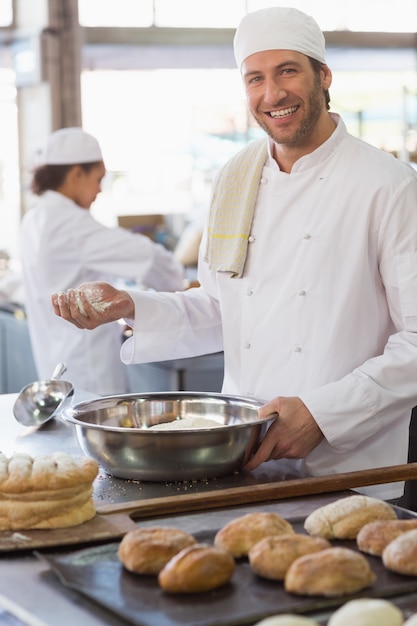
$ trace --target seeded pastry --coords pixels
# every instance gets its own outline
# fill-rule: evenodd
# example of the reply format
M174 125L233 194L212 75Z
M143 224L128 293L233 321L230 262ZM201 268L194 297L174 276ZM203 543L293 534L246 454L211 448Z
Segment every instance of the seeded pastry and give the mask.
M118 556L125 568L134 573L152 575L157 575L170 559L187 546L197 543L196 539L190 534L182 530L168 527L153 527L151 528L138 528L128 532L120 542L118 550Z
M396 513L391 505L381 500L363 495L355 495L337 500L313 511L306 519L304 525L305 530L311 535L323 537L327 539L355 539L361 528L368 523L376 520L389 519L397 519Z
M382 554L382 559L384 566L388 569L401 574L412 576L417 576L417 529L413 529L399 535L387 545Z
M291 533L291 534L276 535L265 537L254 545L249 551L248 557L250 565L256 574L265 578L275 580L284 580L287 571L289 567L295 559L307 554L319 551L331 547L331 544L326 539L302 534Z
M285 577L284 584L286 591L299 595L332 597L352 594L362 590L372 585L376 578L366 558L358 552L343 547L334 547L300 557L291 564Z
M356 539L358 548L363 552L377 556L381 556L383 551L388 544L401 534L412 529L417 528L417 518L407 519L385 520L371 522L362 527L358 534Z
M235 561L231 554L223 548L201 544L196 544L185 548L172 558L159 573L158 580L160 587L165 591L171 593L196 593L208 591L219 588L229 582L235 570Z

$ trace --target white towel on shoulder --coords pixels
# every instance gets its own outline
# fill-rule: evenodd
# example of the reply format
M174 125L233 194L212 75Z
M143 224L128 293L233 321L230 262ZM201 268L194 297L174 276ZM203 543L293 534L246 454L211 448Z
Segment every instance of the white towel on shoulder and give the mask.
M208 237L205 258L211 270L216 271L231 272L231 277L238 278L242 276L246 259L248 242L257 195L264 164L267 158L267 142L265 138L251 143L231 159L221 170L214 184L208 224Z

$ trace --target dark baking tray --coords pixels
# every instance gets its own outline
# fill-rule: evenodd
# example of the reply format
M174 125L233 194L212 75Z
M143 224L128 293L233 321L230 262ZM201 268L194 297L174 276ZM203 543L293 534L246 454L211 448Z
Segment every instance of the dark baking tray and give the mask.
M226 626L247 625L271 615L286 613L306 614L340 606L350 599L364 597L389 597L403 595L417 590L417 577L401 576L387 570L383 565L380 558L365 555L377 577L373 586L357 594L334 598L311 597L290 595L284 589L282 583L263 579L255 575L246 559L238 559L232 580L228 585L208 593L168 595L159 588L156 578L131 574L123 568L117 556L118 542L101 546L88 548L74 552L54 554L36 553L38 557L47 562L65 586L76 590L136 626ZM194 533L199 542L212 543L215 533L211 532ZM289 519L297 532L303 532L303 519ZM333 544L356 549L355 541L334 541ZM398 518L415 517L402 509L397 509Z

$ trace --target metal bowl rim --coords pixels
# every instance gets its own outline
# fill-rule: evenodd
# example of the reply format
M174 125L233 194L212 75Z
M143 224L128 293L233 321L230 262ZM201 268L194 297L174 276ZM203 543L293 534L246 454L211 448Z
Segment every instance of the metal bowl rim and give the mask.
M264 424L276 418L273 416L268 416L237 424L219 424L219 426L207 427L188 428L183 430L165 430L111 426L100 424L89 423L79 419L75 415L79 410L101 402L110 400L149 399L179 398L216 399L230 401L241 402L247 405L252 405L254 409L261 407L265 402L254 397L236 396L227 394L204 392L169 392L154 392L123 394L119 395L105 396L89 401L81 402L66 408L62 411L61 415L64 420L77 426L94 430L111 433L140 433L141 436L159 436L163 435L176 436L183 436L187 434L194 434L197 432L218 432L219 430L243 428Z

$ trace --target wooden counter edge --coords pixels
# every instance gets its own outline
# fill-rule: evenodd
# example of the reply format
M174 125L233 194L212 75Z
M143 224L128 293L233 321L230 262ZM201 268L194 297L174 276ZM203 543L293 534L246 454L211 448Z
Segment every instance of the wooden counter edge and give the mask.
M119 513L128 513L133 519L161 515L180 513L277 500L289 498L335 492L366 486L417 479L417 463L409 463L400 465L322 476L285 480L269 483L256 485L233 487L208 492L183 494L117 503L96 505L97 513L104 515Z

